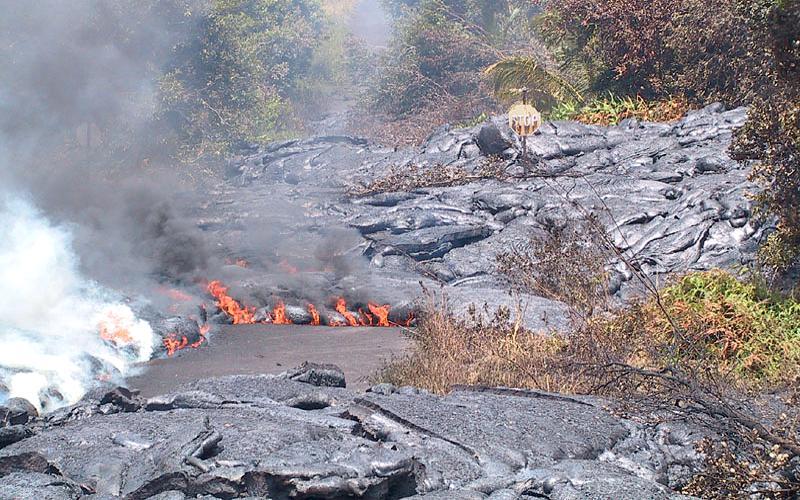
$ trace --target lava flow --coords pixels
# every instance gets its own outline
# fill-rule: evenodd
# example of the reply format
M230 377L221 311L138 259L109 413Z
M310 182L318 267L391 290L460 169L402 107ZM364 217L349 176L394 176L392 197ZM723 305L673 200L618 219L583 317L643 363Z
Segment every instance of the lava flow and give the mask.
M216 299L218 308L226 313L233 320L233 324L250 324L255 323L254 318L256 309L253 307L243 307L235 300L227 294L227 287L223 286L220 281L213 281L208 284L207 289L210 294Z
M342 297L336 298L333 308L335 312L328 315L321 314L315 305L310 303L306 307L307 315L298 315L297 308L292 308L292 317L283 301L278 300L270 313L257 312L256 308L243 305L228 294L228 289L219 281L211 281L207 287L207 291L215 298L217 308L226 313L235 325L244 324L267 323L289 325L293 324L314 326L323 325L334 327L382 327L401 326L389 320L389 316L391 308L389 304L381 305L371 302L366 303L368 312L361 308L356 312L349 309L346 300ZM408 327L413 320L413 315L409 315L408 319L401 324Z
M210 329L210 325L205 324L200 327L200 338L195 342L190 344L187 336L183 335L180 336L174 333L169 335L162 340L163 344L169 357L173 356L178 351L188 347L193 348L198 348L206 341L206 335Z
M287 317L286 312L285 304L282 302L278 302L274 309L271 317L274 324L293 324L293 322Z

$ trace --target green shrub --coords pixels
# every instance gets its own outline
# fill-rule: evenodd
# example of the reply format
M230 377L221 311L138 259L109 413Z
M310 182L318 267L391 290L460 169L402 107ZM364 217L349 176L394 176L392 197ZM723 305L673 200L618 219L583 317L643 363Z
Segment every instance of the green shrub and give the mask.
M665 307L680 327L689 343L680 347L679 354L692 361L708 359L722 372L731 369L745 380L773 384L793 381L800 373L800 304L796 300L775 295L756 284L742 282L722 270L689 274L664 289L662 294ZM653 333L665 338L672 338L671 326L654 314Z
M565 0L547 3L547 11L538 22L554 53L562 59L579 61L591 77L594 92L612 91L620 95L638 95L648 99L664 99L672 95L685 95L695 102L719 100L732 104L749 102L764 82L763 76L752 70L760 64L762 48L758 46L758 37L749 27L748 20L758 10L755 5L773 0L655 0L607 0L599 9L596 0Z
M759 37L758 45L765 52L762 64L755 69L765 80L749 110L748 122L739 131L731 149L734 157L741 160L757 160L751 177L765 188L756 196L761 215L776 215L778 220L778 230L770 236L762 250L762 260L769 266L778 270L788 269L800 254L800 0L767 1L762 0L762 8L753 11L748 24Z
M445 122L467 120L485 111L496 111L496 105L484 81L482 70L497 60L507 51L523 51L530 38L532 3L522 0L505 0L493 2L483 2L475 0L421 0L386 2L396 17L396 36L379 67L378 76L369 95L368 104L373 111L384 113L395 119L425 116L429 123L428 129Z

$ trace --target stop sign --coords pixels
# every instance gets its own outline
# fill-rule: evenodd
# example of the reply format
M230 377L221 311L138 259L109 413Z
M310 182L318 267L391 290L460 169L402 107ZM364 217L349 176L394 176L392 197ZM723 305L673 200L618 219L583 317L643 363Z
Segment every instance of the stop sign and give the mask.
M541 115L538 110L529 104L519 104L513 105L508 114L509 120L509 125L515 133L522 137L526 137L532 135L540 127L542 122Z

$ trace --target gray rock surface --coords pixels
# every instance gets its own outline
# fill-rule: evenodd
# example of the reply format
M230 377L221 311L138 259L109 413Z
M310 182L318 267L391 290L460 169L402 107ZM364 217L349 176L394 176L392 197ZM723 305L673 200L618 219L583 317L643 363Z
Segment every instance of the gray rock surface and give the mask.
M616 244L629 260L659 281L671 273L718 268L734 268L749 263L766 229L751 219L752 207L746 193L756 189L747 179L749 166L732 161L726 152L734 130L745 122L745 108L726 111L720 106L709 106L673 123L646 123L628 119L614 127L589 126L573 122L548 122L527 142L529 156L539 159L526 176L497 179L473 179L463 185L409 189L397 184L396 191L362 196L349 195L347 188L385 177L391 171L455 168L476 174L492 154L509 175L522 175L525 170L519 160L520 145L501 115L471 129L440 128L420 147L392 151L356 138L329 136L270 144L231 160L227 168L229 181L218 187L197 223L234 254L247 254L246 245L236 246L252 227L287 225L291 230L280 235L296 256L327 229L338 226L351 229L346 238L336 235L345 255L366 257L368 268L329 269L297 278L275 273L276 263L266 264L267 273L252 269L240 279L242 286L265 295L310 288L323 292L363 293L389 304L419 296L418 282L456 296L459 307L466 307L466 298L478 304L515 306L496 270L496 256L514 245L524 244L553 224L572 224L582 216L575 203L599 217ZM565 328L563 305L537 297L523 297L527 323L532 328ZM640 288L624 265L612 256L607 264L617 296L623 300Z
M0 497L7 498L170 498L441 498L564 498L667 499L680 497L667 485L678 486L669 466L695 462L690 441L664 440L662 435L606 412L601 400L563 396L533 391L461 387L443 398L414 389L383 385L361 395L345 389L290 380L292 376L232 376L198 381L148 401L135 411L119 397L105 404L93 399L29 425L32 436L0 449Z

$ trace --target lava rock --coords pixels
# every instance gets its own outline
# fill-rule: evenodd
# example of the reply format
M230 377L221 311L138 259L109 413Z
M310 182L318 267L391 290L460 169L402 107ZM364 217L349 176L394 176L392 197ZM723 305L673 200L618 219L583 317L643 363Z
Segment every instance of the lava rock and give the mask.
M151 412L158 411L167 411L177 409L185 409L190 408L199 409L211 409L220 407L225 401L217 395L198 390L196 391L190 391L174 394L159 396L148 399L144 405L144 409Z
M665 483L671 484L671 466L685 464L693 442L677 430L674 437L643 437L651 428L618 418L604 410L604 402L591 398L503 388L457 387L446 397L413 389L376 386L372 392L359 395L341 388L319 387L286 377L244 375L201 380L176 389L174 394L151 399L150 411L90 415L65 425L44 422L36 434L0 449L0 496L7 487L20 487L11 477L15 474L39 474L63 479L63 484L84 484L102 498L198 497L339 498L506 498L547 495L552 498L670 498L670 489L649 478L663 473ZM308 364L291 372L302 374L335 371L335 367ZM636 463L638 475L620 465Z
M61 474L52 464L50 464L44 456L37 452L27 452L15 455L0 457L0 477L6 476L15 472L29 472L44 473Z
M23 425L12 425L6 427L0 428L0 449L23 440L33 435L29 428Z
M341 369L335 365L305 362L300 366L285 373L285 377L294 381L301 382L320 387L346 387L345 375Z
M137 393L130 390L124 387L116 387L116 388L106 393L100 400L100 404L111 404L118 408L124 412L134 412L139 410L143 404Z
M78 484L63 477L49 474L19 472L6 475L0 482L0 498L9 499L30 499L53 500L76 500L83 496L83 491Z
M174 339L180 341L184 338L186 338L188 345L195 344L201 340L202 336L199 325L196 320L184 317L172 317L161 319L153 324L153 331L163 339ZM162 355L166 354L166 348L163 343L159 343L158 352Z
M0 420L4 423L10 425L19 425L26 424L39 416L38 410L27 399L21 398L10 398L5 402L4 406L0 407Z
M487 156L494 156L502 154L513 146L511 142L500 130L496 124L492 122L488 122L479 129L476 140L478 147L483 154Z
M307 325L311 323L313 319L311 315L307 309L301 307L295 306L286 306L285 310L287 318L294 324L299 325Z

